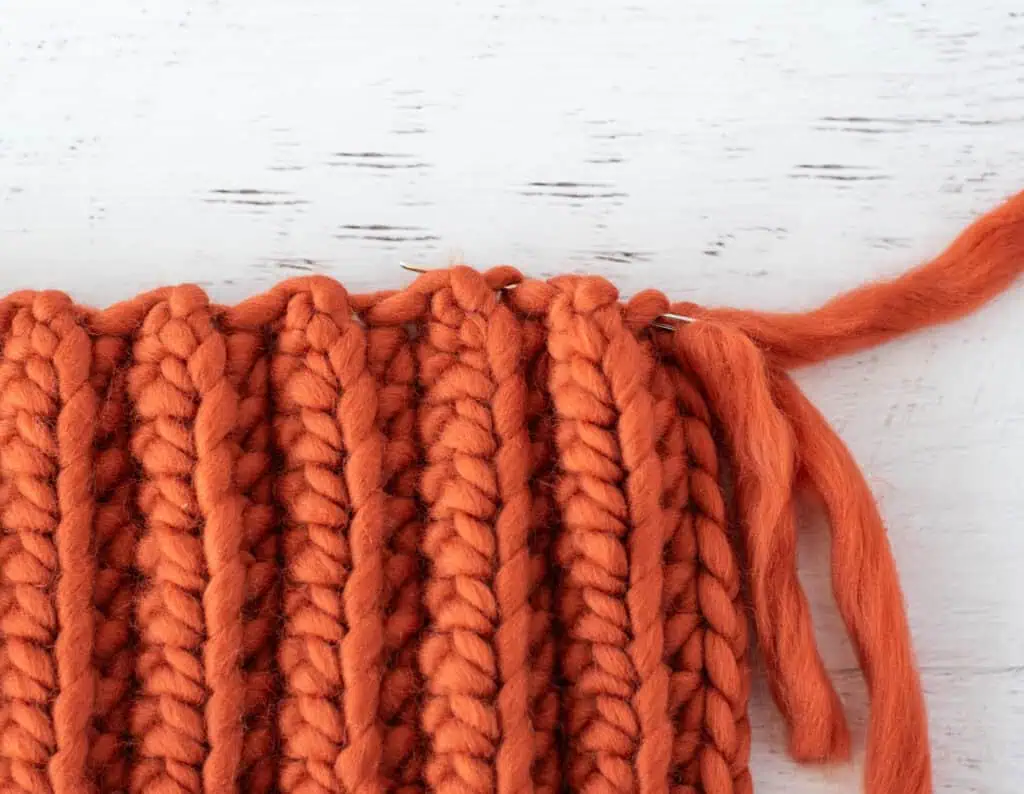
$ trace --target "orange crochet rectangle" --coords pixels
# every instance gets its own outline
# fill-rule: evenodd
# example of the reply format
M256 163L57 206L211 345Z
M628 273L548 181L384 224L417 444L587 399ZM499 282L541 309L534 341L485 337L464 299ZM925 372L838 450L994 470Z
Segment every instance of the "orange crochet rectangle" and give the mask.
M160 289L101 311L81 307L59 292L15 293L0 303L0 787L11 792L225 792L511 794L722 794L751 791L748 614L797 761L843 760L850 743L844 712L816 647L807 601L796 574L794 494L800 483L819 496L831 521L834 592L872 694L865 787L872 794L923 794L931 789L926 718L894 563L872 495L845 446L786 374L786 368L842 354L969 311L1012 283L1024 263L1023 199L1019 195L974 224L940 257L892 281L863 287L804 314L763 314L676 304L649 290L624 303L607 280L575 275L537 282L507 267L480 273L464 266L426 273L402 291L355 296L323 276L289 281L236 306L217 306L194 285Z

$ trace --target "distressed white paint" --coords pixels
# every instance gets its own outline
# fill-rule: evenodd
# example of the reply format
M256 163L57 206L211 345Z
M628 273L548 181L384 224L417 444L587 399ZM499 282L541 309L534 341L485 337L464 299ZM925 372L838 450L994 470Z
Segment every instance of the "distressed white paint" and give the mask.
M1024 6L1010 0L828 0L721 0L715 4L656 0L357 2L345 0L101 0L91 3L0 0L0 288L59 286L84 301L107 303L160 283L199 280L217 299L230 302L303 270L332 273L357 290L403 283L396 261L514 263L536 276L569 269L606 273L628 294L649 285L688 299L741 306L799 308L874 276L890 274L935 252L971 217L1020 187L1024 152ZM931 711L937 790L1010 794L1024 777L1024 496L1018 484L1024 460L1023 290L958 324L805 373L800 379L851 445L882 502L904 583ZM779 721L762 690L755 698L754 770L761 794L858 791L858 769L799 770L786 758ZM811 532L803 559L827 655L854 714L863 716L865 699L827 594L825 543Z

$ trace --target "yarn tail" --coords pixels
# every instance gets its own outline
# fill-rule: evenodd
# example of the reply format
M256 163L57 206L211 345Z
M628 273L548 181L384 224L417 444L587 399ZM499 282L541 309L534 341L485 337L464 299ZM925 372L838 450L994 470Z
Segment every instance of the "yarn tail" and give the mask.
M741 331L767 351L778 366L789 368L816 363L874 346L919 329L955 320L977 309L1009 288L1024 270L1024 190L970 224L939 256L893 279L867 284L835 297L812 311L797 313L756 312L731 309L712 309L705 314ZM693 307L683 306L678 311L689 314Z
M765 656L773 694L790 728L791 753L801 761L842 757L848 750L846 720L815 646L805 597L796 576L793 500L797 483L807 483L823 502L831 524L834 594L866 679L871 700L865 783L867 794L925 794L932 789L926 713L896 570L881 517L865 481L848 449L783 370L868 348L923 327L948 322L978 308L1012 285L1024 268L1024 192L974 222L938 257L894 279L861 286L805 313L770 313L674 306L673 311L697 316L699 322L681 326L675 337L677 356L699 375L725 435L733 465L757 631Z
M816 409L786 375L778 375L775 384L776 401L791 421L801 453L801 472L824 503L832 527L833 589L840 611L861 662L872 702L867 747L866 792L897 792L923 794L932 790L927 735L927 718L896 569L881 516L867 484L852 455Z

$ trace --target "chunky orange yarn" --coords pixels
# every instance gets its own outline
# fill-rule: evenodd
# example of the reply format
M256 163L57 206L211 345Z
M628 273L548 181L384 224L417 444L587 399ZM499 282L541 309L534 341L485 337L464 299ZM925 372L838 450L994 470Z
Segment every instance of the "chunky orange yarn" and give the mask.
M290 281L234 307L214 306L196 286L162 289L97 312L54 292L19 292L0 301L0 788L13 792L211 792L518 794L748 794L753 788L750 771L748 612L797 761L841 760L850 753L847 721L815 643L807 600L796 573L795 492L805 486L820 497L831 523L833 590L866 678L871 701L865 786L868 794L923 794L932 790L925 710L895 568L877 507L848 450L785 372L968 313L1011 284L1024 268L1023 193L974 223L940 257L892 281L865 286L804 314L770 314L676 304L649 290L622 304L613 285L597 277L524 278L509 267L479 273L464 267L426 273L403 291L358 296L322 277ZM669 311L691 318L666 330L659 318Z

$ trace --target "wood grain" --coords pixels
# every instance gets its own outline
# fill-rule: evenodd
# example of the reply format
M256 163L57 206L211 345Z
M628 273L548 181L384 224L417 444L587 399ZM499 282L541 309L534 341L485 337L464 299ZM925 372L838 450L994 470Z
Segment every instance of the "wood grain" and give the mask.
M233 301L298 272L329 272L356 290L406 282L397 261L513 263L537 277L567 270L602 272L628 293L654 285L679 298L736 306L801 308L869 278L892 274L934 253L969 219L1020 187L1024 149L1024 9L1009 0L858 0L685 3L668 0L414 2L107 0L90 4L0 1L0 288L59 287L85 302L108 303L160 283L198 281L221 301ZM967 321L801 374L801 381L850 444L879 496L900 566L928 696L938 791L1010 793L1024 776L1024 586L1024 498L1018 484L1024 461L1024 291L1017 291ZM761 794L858 791L856 769L799 770L786 758L778 720L763 690L755 699L755 774ZM828 594L826 544L820 531L805 533L803 566L826 651L854 714L864 715L864 696Z

